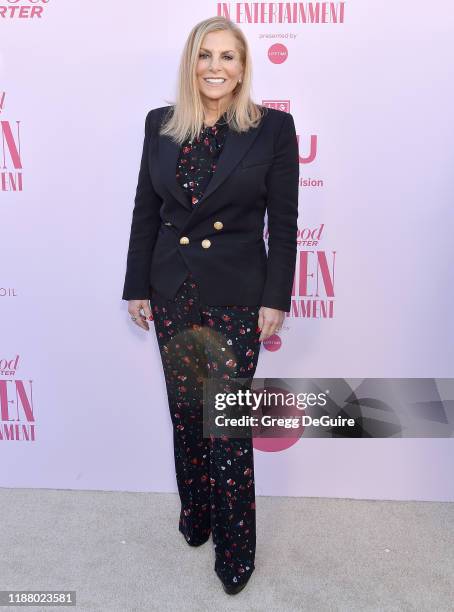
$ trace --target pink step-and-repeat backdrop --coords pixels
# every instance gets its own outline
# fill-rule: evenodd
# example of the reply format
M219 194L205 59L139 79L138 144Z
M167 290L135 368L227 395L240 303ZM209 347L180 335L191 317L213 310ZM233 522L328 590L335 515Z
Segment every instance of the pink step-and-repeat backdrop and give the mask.
M451 2L352 0L344 2L197 2L42 0L0 0L0 225L1 229L0 308L0 487L18 487L147 491L176 491L170 419L161 364L153 329L148 334L132 324L121 296L132 207L140 159L145 114L174 98L179 57L190 27L208 17L223 13L241 26L249 41L253 58L253 100L293 113L300 147L299 249L292 310L279 336L262 345L256 377L454 377L453 102L454 12ZM454 444L447 438L299 439L281 451L255 450L257 494L385 499L454 500Z

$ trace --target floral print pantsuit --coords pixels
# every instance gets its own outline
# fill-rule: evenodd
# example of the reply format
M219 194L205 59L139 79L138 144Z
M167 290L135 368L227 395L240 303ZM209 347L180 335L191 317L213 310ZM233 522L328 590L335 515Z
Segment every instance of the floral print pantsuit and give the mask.
M203 377L238 378L253 378L256 369L260 348L258 322L259 306L207 306L200 303L197 283L190 272L173 300L168 300L153 292L150 302L165 378L171 419L173 426L174 454L177 484L181 503L179 529L189 544L196 545L207 541L211 532L215 548L215 572L226 585L237 585L245 581L253 571L256 545L253 449L251 438L203 437Z

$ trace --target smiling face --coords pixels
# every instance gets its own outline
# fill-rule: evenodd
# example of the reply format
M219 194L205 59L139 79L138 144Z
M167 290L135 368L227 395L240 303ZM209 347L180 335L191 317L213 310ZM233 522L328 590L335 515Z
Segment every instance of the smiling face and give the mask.
M243 70L237 40L229 30L223 30L208 33L203 39L196 67L196 76L203 103L218 103L223 106L227 107L233 95L232 92L243 75Z

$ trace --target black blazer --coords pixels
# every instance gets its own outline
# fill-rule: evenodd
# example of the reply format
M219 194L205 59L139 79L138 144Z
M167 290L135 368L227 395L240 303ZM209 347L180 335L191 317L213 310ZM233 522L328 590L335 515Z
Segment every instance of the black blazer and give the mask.
M241 134L229 129L216 168L203 196L194 208L176 178L176 167L180 147L169 137L157 135L160 122L173 107L167 106L150 110L146 117L143 149L133 210L125 279L122 300L149 299L154 290L172 300L189 269L199 286L201 302L206 305L257 305L290 311L297 247L299 156L294 121L291 114L267 107L259 126ZM268 215L268 255L263 238L265 209Z

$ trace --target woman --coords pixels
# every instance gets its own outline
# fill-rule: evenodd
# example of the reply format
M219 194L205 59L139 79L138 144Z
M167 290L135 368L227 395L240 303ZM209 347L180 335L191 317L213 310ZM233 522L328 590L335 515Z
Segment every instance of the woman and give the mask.
M256 370L261 342L279 330L290 307L296 256L299 162L295 125L291 114L257 105L250 99L251 60L247 42L239 27L224 18L216 17L199 22L189 34L181 60L176 104L151 110L146 116L144 144L133 213L123 295L133 322L148 331L147 320L153 320L164 372L173 429L176 477L181 504L179 527L189 545L199 546L212 534L216 553L215 570L227 594L237 593L244 587L255 567L255 495L252 438L203 437L203 380L212 377L228 380L242 376L251 380ZM268 216L268 257L263 240L265 211Z

